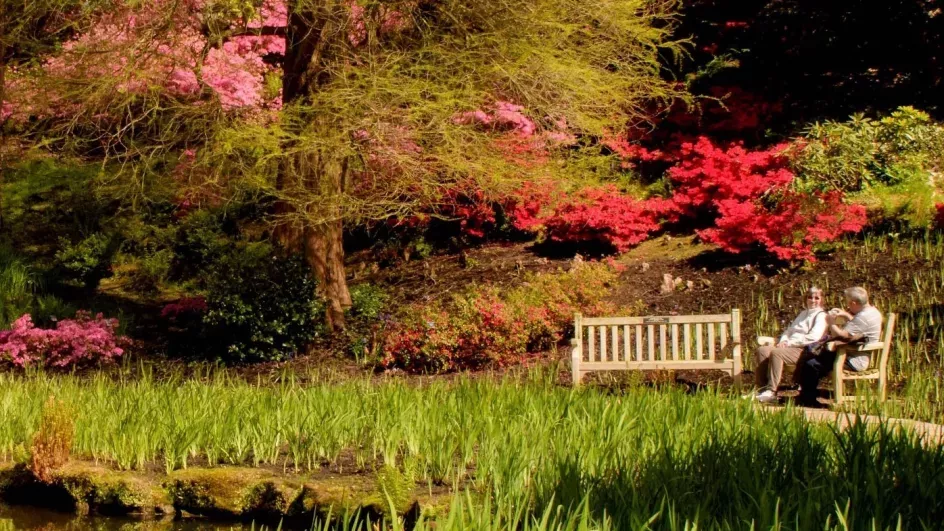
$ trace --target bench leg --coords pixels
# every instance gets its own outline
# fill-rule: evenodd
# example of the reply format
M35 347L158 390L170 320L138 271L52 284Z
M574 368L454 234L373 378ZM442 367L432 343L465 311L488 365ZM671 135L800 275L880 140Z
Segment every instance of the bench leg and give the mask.
M580 369L580 363L581 361L579 352L574 352L572 355L572 382L575 387L581 383L582 375Z
M886 387L887 383L886 378L883 373L878 380L879 392L879 396L880 402L884 402L886 399Z
M841 374L834 374L833 378L834 382L834 401L837 405L843 402L844 398L843 393L843 382Z

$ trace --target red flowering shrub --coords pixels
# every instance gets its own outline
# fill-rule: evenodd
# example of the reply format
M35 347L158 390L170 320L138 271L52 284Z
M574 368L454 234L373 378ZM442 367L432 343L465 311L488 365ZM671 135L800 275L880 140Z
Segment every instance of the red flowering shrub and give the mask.
M659 229L659 219L665 212L665 204L661 199L639 200L620 192L614 185L599 186L583 188L571 193L564 193L551 187L531 184L516 195L507 210L515 228L523 231L534 232L543 230L550 241L560 243L597 243L607 245L617 252L623 252L648 238L649 234ZM556 196L557 200L553 201L551 196Z
M391 323L384 344L383 367L399 368L413 372L443 372L492 366L502 366L521 361L528 356L557 344L568 330L575 311L593 315L616 311L605 299L608 285L616 279L617 269L604 264L586 264L565 273L530 276L520 287L509 291L490 288L455 296L448 304L425 304L405 309L404 317Z
M727 150L717 147L706 137L699 137L697 142L684 144L682 148L682 162L669 170L669 176L675 186L675 193L672 198L678 214L684 216L698 216L717 211L718 203L725 200L748 201L755 200L777 189L781 189L794 179L794 175L788 168L788 160L784 153L787 147L780 145L761 151L749 151L738 145L734 145Z
M207 303L204 297L199 296L197 297L186 297L172 303L165 305L161 312L161 317L171 321L175 321L189 319L204 314L208 309Z
M683 146L683 161L668 171L675 188L669 217L688 218L705 227L697 233L706 241L717 244L726 251L738 253L758 244L784 260L813 259L813 245L835 240L845 233L859 231L867 223L863 206L844 204L841 192L800 194L788 189L795 177L787 166L786 146L775 146L767 150L749 151L738 145L725 149L718 148L703 136L696 143Z
M613 186L595 188L585 188L571 195L566 202L558 205L553 214L543 221L550 241L563 242L600 242L608 245L618 252L624 252L633 246L647 239L649 234L659 228L658 213L649 208L645 201L640 201L621 193Z
M465 193L451 192L447 194L446 203L441 210L442 215L458 221L460 234L474 238L484 238L489 230L494 228L496 220L493 202L487 200L481 191L474 191Z
M781 260L814 260L813 245L835 241L845 233L860 231L867 221L865 208L861 205L848 205L842 202L842 194L838 192L810 195L787 193L772 207L766 207L759 201L721 200L718 205L719 214L714 227L698 231L699 236L706 241L720 245L727 252L741 252L759 243Z
M111 361L122 355L124 351L121 346L126 340L116 335L117 319L104 319L101 313L92 318L89 312L79 311L74 320L70 319L59 321L55 329L40 329L35 327L29 314L23 315L12 324L11 330L0 332L0 362L9 363L20 368L37 365L59 368L79 366L104 361Z

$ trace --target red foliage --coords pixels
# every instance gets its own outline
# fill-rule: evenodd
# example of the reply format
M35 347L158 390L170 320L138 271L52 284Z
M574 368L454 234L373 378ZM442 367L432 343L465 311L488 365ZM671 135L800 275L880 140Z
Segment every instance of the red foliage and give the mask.
M944 203L939 203L935 205L936 211L934 222L934 226L939 229L944 229Z
M487 200L481 191L465 193L451 192L447 194L447 200L445 205L442 209L442 214L458 221L462 235L475 238L484 238L488 230L494 228L496 220L492 201Z
M669 176L676 187L673 202L679 215L688 216L699 216L711 211L717 211L718 202L726 200L749 201L757 199L771 191L781 188L793 180L794 175L788 168L788 160L784 153L787 146L781 145L762 151L748 151L738 144L726 150L716 147L707 137L699 137L696 143L687 143L682 146L682 162L669 170Z
M594 242L608 245L618 252L623 252L646 239L650 233L659 229L658 209L651 208L647 202L638 200L622 193L613 185L583 188L567 195L547 214L535 216L531 213L537 209L532 205L517 209L525 214L523 219L514 218L515 226L522 230L533 229L538 222L543 226L549 239L554 242L565 243L581 243Z
M190 318L201 315L207 311L208 307L205 298L201 296L189 297L182 298L175 302L165 305L161 312L161 317L168 320L173 321L184 318Z
M725 251L737 253L759 244L784 260L813 259L814 244L834 241L846 232L857 232L867 223L863 206L845 204L841 193L805 195L794 193L787 187L795 177L787 167L786 146L778 146L762 151L748 151L736 144L726 150L717 147L702 136L697 143L683 146L683 161L668 172L676 188L672 201L675 216L693 219L697 224L708 227L697 232L704 240L721 246Z

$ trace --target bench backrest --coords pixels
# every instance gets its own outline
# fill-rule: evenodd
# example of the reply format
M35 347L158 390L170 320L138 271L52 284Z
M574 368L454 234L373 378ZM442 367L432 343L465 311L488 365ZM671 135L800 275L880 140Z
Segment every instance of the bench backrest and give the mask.
M886 325L881 340L884 344L882 349L879 367L883 370L887 367L887 363L894 334L894 329L897 317L895 313L889 313L886 318Z
M735 309L729 314L671 316L613 317L586 318L579 314L575 315L575 339L582 352L582 358L586 363L715 361L721 358L740 358L740 310Z

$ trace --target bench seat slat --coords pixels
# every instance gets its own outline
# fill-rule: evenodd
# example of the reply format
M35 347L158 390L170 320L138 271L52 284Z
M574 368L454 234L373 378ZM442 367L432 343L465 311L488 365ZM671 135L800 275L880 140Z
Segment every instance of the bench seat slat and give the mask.
M624 361L627 362L631 361L630 336L630 329L628 325L623 325L623 349Z
M701 323L696 323L695 328L696 347L695 358L696 360L700 360L704 358L703 326Z
M672 360L676 362L679 358L679 325L674 323L673 323L671 328L672 344Z

